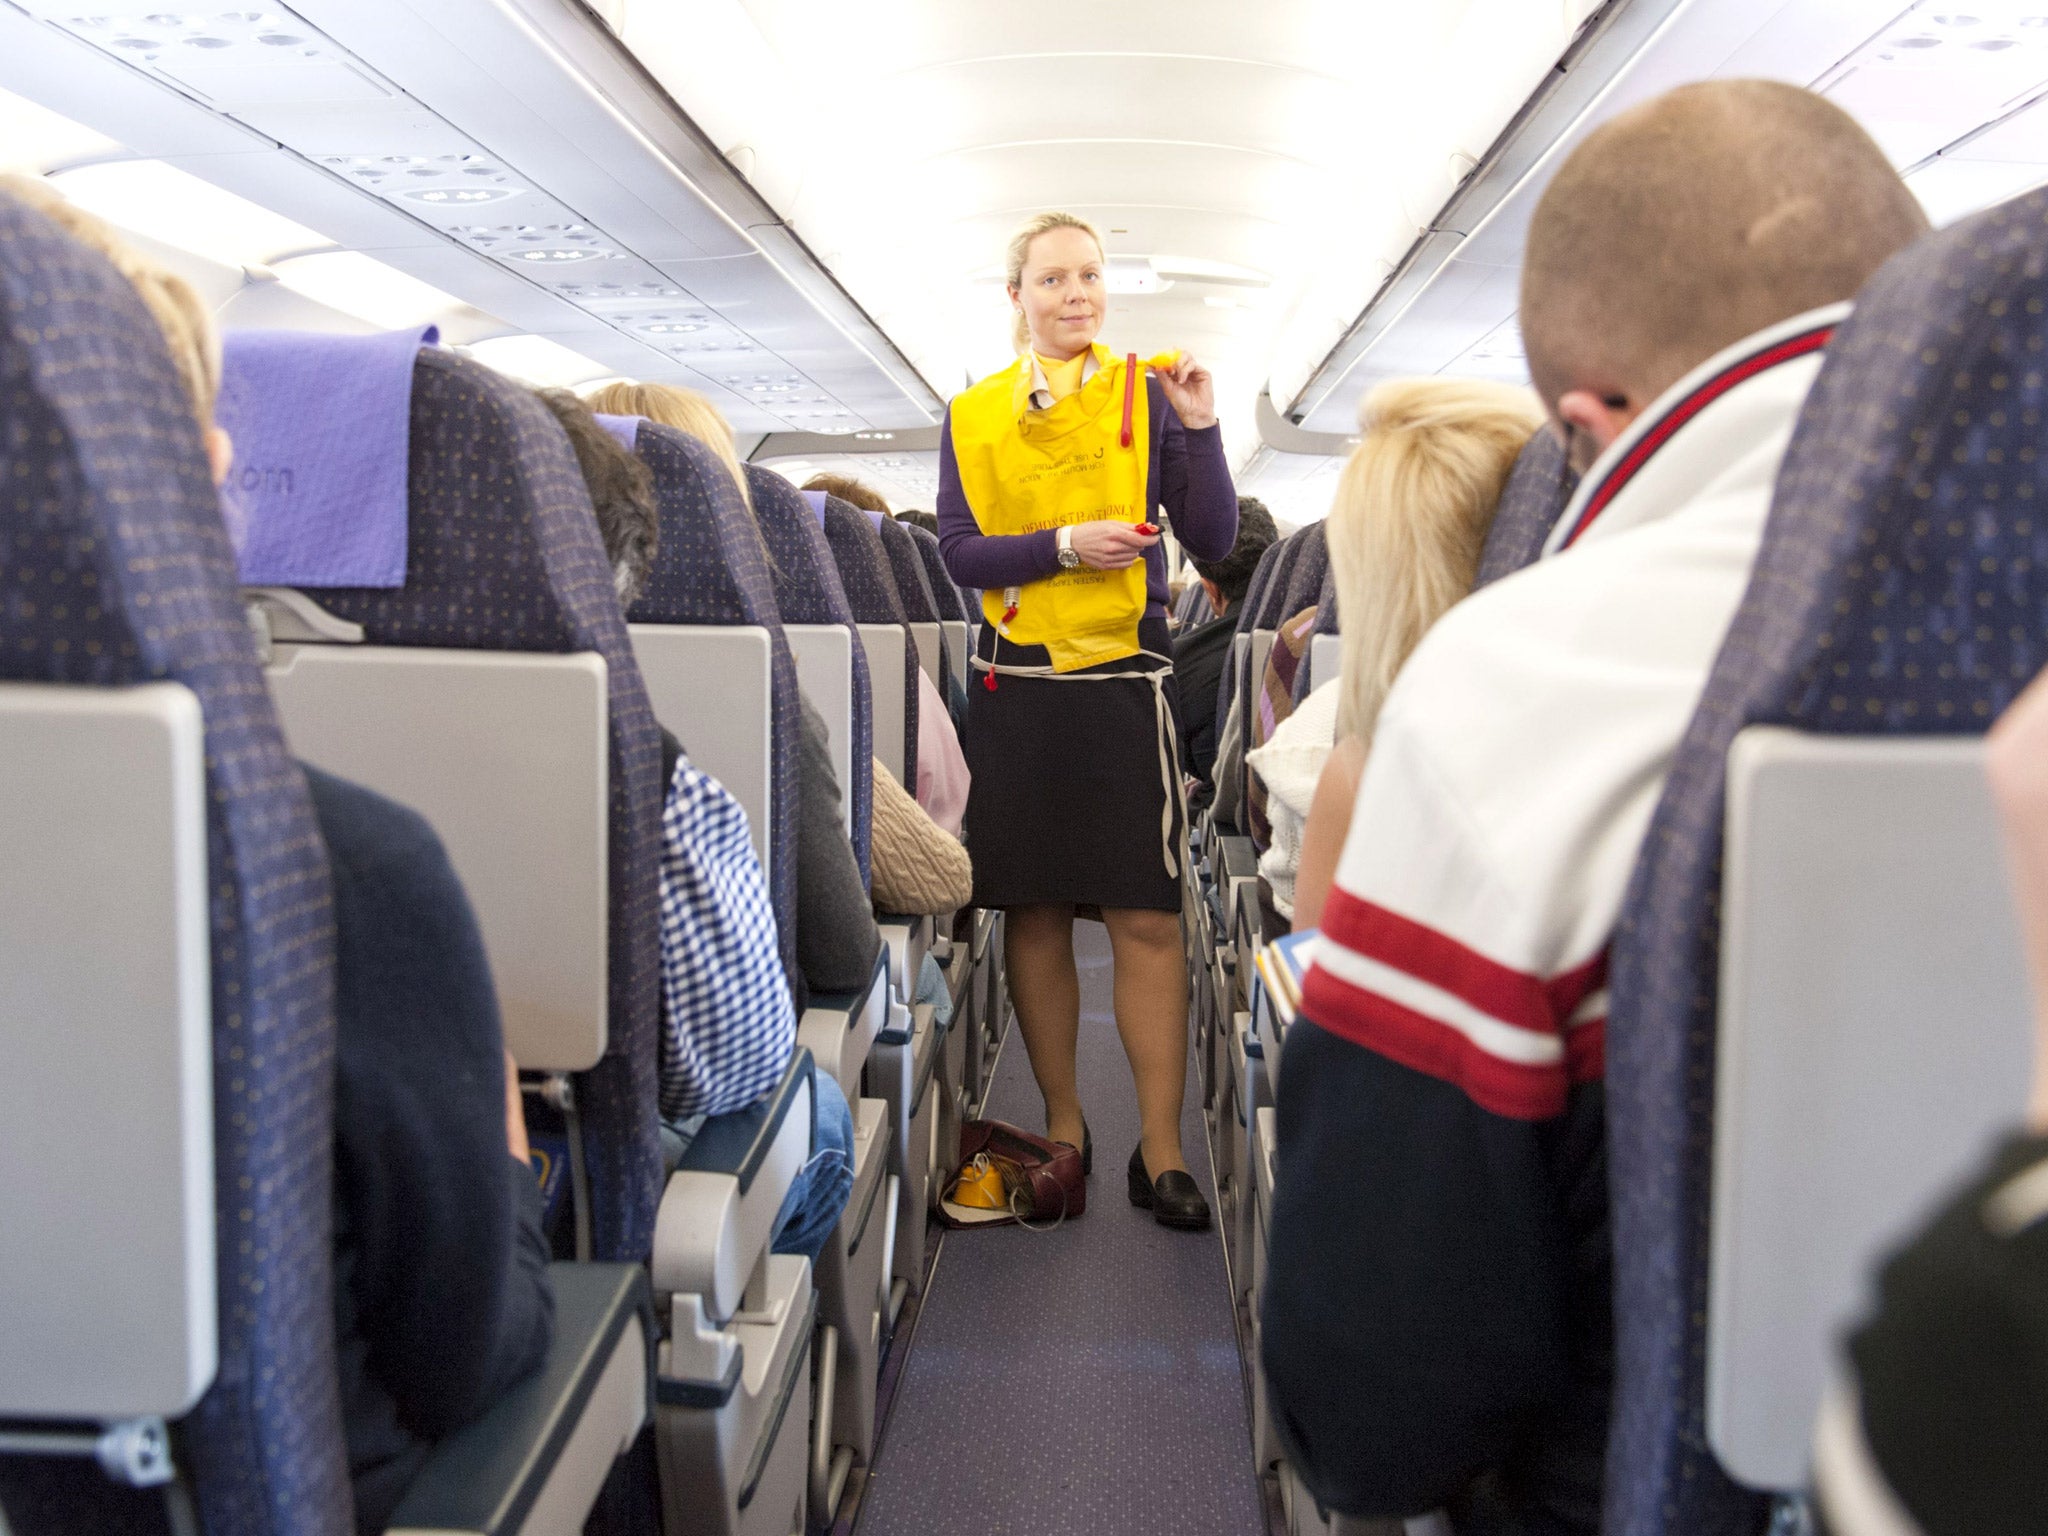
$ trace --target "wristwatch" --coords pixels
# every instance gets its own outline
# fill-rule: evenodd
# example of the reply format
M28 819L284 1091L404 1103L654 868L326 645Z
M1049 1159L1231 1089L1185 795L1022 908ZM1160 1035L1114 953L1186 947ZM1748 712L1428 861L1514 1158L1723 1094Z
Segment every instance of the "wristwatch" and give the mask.
M1070 570L1080 567L1083 563L1080 555L1072 548L1071 539L1073 531L1071 525L1064 525L1059 528L1057 535L1057 559L1061 568Z

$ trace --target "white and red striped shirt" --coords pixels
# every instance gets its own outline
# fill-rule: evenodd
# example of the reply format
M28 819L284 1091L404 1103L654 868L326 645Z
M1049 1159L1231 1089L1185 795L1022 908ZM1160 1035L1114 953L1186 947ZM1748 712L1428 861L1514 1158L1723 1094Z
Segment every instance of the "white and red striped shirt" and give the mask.
M1304 997L1305 1012L1326 1031L1456 1087L1485 1111L1531 1121L1562 1114L1570 1085L1603 1076L1607 948L1627 884L1674 753L1750 577L1782 457L1827 339L1847 305L1811 312L1758 333L1700 365L1646 410L1589 470L1537 564L1480 592L1441 619L1409 660L1383 708Z

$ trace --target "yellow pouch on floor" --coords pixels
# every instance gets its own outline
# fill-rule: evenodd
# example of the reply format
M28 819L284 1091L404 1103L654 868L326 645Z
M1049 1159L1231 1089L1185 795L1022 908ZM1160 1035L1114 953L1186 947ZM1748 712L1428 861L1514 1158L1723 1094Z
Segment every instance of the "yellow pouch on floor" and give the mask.
M973 1209L1008 1212L1009 1208L1008 1190L999 1172L986 1157L982 1156L962 1172L961 1177L952 1194L953 1203Z
M955 397L950 408L950 439L964 495L983 535L1013 536L1100 520L1145 524L1152 516L1147 503L1151 424L1142 368L1170 366L1178 354L1160 354L1142 365L1134 355L1120 358L1096 344L1097 373L1073 393L1042 412L1029 407L1032 371L1025 357ZM1146 605L1147 562L1142 559L1121 571L1065 570L1015 589L1015 609L1000 590L984 593L985 618L1014 644L1045 646L1055 672L1073 671L1139 654L1138 625Z

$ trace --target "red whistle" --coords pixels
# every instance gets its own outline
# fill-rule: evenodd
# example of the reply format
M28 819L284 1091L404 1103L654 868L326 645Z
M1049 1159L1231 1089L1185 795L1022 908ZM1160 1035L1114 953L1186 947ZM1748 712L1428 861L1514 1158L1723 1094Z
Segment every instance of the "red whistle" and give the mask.
M1146 521L1135 526L1135 531L1146 536L1156 536L1160 531L1159 526Z

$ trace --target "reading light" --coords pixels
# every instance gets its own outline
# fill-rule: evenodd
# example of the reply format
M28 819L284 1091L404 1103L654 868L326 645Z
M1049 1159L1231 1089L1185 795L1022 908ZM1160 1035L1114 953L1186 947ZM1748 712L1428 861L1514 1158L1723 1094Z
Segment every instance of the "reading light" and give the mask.
M419 188L400 193L407 200L437 206L463 206L495 202L519 195L519 189L507 187L456 186Z
M559 265L611 256L611 252L600 248L534 247L500 253L514 260L535 265Z

